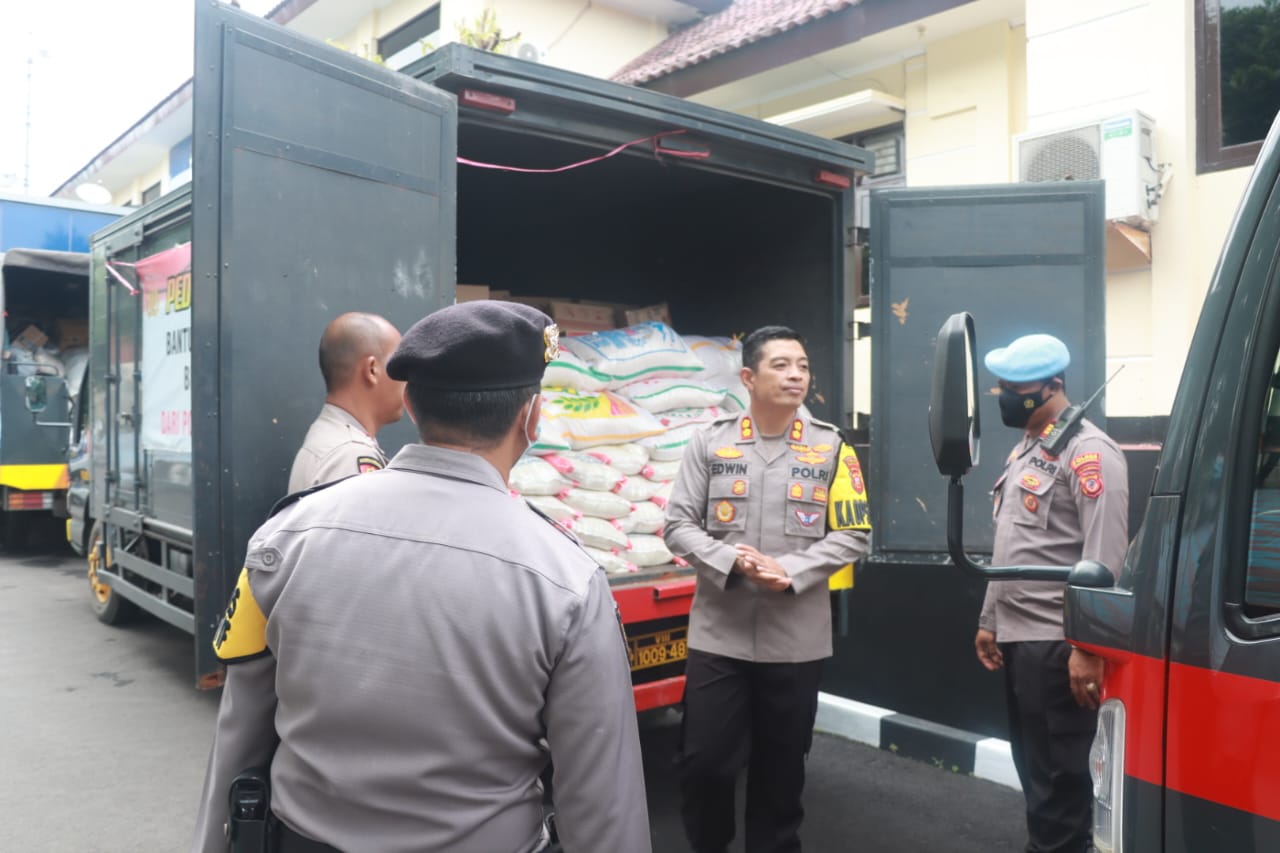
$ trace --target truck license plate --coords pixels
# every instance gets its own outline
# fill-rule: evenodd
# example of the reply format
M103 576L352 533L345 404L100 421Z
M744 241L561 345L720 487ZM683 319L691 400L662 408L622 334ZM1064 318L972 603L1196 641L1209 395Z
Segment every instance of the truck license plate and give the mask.
M628 638L630 665L633 671L660 666L685 660L687 656L687 628L676 628L669 630L635 636Z

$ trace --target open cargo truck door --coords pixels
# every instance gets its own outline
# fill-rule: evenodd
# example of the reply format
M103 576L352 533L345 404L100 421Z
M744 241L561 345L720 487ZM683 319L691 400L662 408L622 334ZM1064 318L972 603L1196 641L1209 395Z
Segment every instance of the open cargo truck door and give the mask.
M189 384L160 405L142 366L150 354L116 354L105 380L122 397L137 395L94 418L129 416L138 428L122 438L111 473L117 483L134 482L127 496L113 487L102 512L115 553L104 581L133 603L195 634L197 684L213 687L221 677L210 642L241 565L248 538L285 491L290 463L322 397L315 353L323 326L345 310L380 313L402 328L454 299L456 106L451 95L334 48L326 47L219 3L204 1L196 4L193 182L190 198L189 334L177 354L189 354ZM180 443L161 451L142 440L152 427L147 417L185 408L190 412L184 467ZM123 305L114 339L144 324L139 300L122 286L106 288ZM162 238L163 224L138 221L121 230L120 252L127 236ZM390 452L414 437L408 419L382 435ZM166 524L157 494L179 517ZM133 333L133 342L145 347L145 334Z

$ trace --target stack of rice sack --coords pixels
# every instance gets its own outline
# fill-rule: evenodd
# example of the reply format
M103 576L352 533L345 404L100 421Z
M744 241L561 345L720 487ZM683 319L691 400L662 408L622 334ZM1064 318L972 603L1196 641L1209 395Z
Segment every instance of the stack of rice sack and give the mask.
M683 452L694 430L727 412L739 410L746 395L738 376L741 355L736 341L722 338L683 338L665 324L654 322L586 335L561 338L561 356L549 364L543 382L542 427L531 454L516 465L511 474L511 489L575 534L591 554L608 572L622 572L676 562L662 540L663 513Z

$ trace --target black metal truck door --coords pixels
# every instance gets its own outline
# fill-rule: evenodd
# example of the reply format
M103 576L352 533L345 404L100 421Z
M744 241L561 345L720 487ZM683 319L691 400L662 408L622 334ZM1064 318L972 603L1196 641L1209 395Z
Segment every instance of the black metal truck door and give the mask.
M217 673L209 641L241 565L249 536L284 492L292 459L325 395L317 364L317 346L324 326L339 313L356 310L381 314L402 330L455 297L456 106L453 95L211 0L197 2L193 118L193 420L197 678ZM413 438L408 420L379 435L389 454Z
M980 364L983 353L1028 333L1045 332L1063 339L1073 356L1066 378L1071 400L1082 403L1103 382L1105 353L1104 183L1081 182L874 190L871 203L872 391L871 446L872 519L877 553L895 561L935 560L946 553L946 485L930 457L927 418L936 333L950 314L967 310L976 320L980 387L993 389L997 380ZM1019 434L1001 426L996 396L982 394L980 417L985 429L980 464L967 477L971 492L965 508L965 541L971 553L991 552L993 538L988 493ZM1088 418L1105 428L1104 400L1091 407Z

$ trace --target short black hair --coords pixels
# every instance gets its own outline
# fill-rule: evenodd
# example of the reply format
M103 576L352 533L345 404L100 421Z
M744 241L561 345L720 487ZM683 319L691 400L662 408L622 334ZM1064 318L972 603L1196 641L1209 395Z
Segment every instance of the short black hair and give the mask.
M513 389L487 390L445 390L426 387L410 380L405 387L407 401L417 423L420 438L424 441L446 441L450 443L477 442L482 445L491 444L501 439L510 429L521 407L541 390L539 384Z
M744 366L756 371L763 354L764 345L769 341L778 340L793 340L804 346L805 342L801 335L789 327L778 325L768 325L759 328L750 333L743 341L742 362Z

